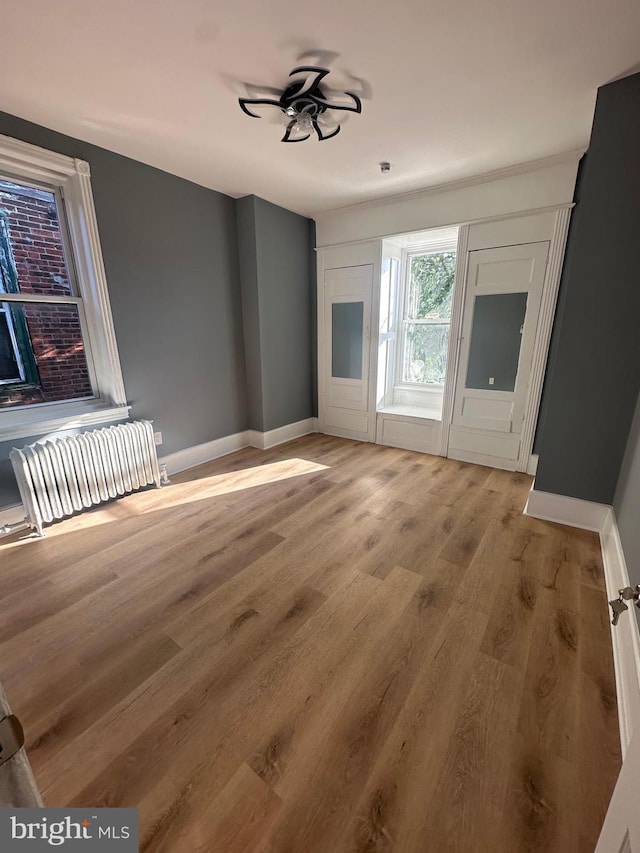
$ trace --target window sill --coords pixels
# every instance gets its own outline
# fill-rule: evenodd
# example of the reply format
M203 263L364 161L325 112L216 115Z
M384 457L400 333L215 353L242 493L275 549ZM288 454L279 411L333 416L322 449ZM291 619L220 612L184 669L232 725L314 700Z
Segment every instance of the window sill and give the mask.
M39 436L54 437L47 434L74 429L83 429L100 424L126 419L129 415L130 406L124 405L106 405L95 401L85 402L81 404L73 403L52 404L47 406L45 411L42 407L37 407L38 411L26 411L27 407L23 407L18 410L0 412L0 442Z
M421 383L399 382L394 385L394 390L399 391L405 390L423 392L421 393L438 392L442 392L444 388L444 384L438 383Z
M442 408L434 407L403 405L399 404L384 407L378 410L378 414L400 418L409 418L422 420L441 421L442 417Z

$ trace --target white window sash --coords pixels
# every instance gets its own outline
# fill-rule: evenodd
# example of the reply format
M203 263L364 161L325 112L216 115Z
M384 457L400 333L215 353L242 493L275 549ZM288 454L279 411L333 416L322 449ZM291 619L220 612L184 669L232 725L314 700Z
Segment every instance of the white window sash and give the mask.
M400 318L396 354L394 386L398 388L417 389L433 389L445 387L440 383L424 383L408 382L403 380L407 325L442 325L451 323L450 318L444 321L411 319L408 315L410 292L410 282L411 258L429 254L448 253L455 253L457 249L457 242L446 241L448 242L430 243L414 247L409 250L403 249L401 257L400 284L398 291L398 305L397 314Z

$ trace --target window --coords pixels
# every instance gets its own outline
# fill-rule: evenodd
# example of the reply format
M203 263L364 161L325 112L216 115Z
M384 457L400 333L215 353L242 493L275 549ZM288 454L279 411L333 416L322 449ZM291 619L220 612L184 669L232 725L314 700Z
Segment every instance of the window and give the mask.
M421 418L437 421L442 419L452 312L459 228L455 225L387 238L383 241L380 285L378 351L378 368L376 394L376 410L391 415Z
M405 269L404 308L401 324L401 339L398 382L406 384L433 385L443 385L445 380L456 256L454 250L424 253L407 254Z
M83 426L121 419L128 414L114 334L92 200L88 164L0 136L0 440L45 433L74 426Z

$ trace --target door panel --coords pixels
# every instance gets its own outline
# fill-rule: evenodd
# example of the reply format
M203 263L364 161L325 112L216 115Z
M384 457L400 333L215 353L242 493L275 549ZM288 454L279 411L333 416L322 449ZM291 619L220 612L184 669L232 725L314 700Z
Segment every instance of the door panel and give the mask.
M459 363L449 444L449 456L473 460L473 453L478 454L478 461L513 468L518 457L520 437L528 395L532 359L541 301L549 244L544 242L470 252L467 277Z
M374 419L370 412L369 388L370 384L370 338L373 264L325 270L324 278L324 308L325 350L324 380L325 404L323 414L325 432L363 440L372 440Z
M632 738L625 755L623 764L596 848L595 853L640 853L640 812L638 808L638 792L640 785L640 732Z

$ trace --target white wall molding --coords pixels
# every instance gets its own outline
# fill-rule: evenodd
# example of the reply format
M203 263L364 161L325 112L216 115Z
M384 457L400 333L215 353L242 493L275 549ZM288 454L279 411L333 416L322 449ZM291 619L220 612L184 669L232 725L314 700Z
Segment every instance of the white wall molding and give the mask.
M343 206L318 214L317 218L337 212L359 210L364 210L382 205L394 204L399 201L426 197L475 186L510 177L526 174L569 162L577 163L585 152L584 148L569 151L532 161L518 164L467 178L434 185L428 187L399 194L389 195L350 205Z
M607 505L536 490L532 487L524 511L525 515L557 523L589 530L600 533L602 530L611 508Z
M291 440L317 431L317 418L309 418L304 420L265 432L246 430L172 453L159 458L160 464L165 464L169 474L177 473L251 446L260 449L268 449Z
M622 614L617 626L611 627L622 752L624 759L634 732L640 728L640 635L635 607L630 604L629 611ZM608 600L618 596L618 590L630 585L629 577L615 516L613 509L609 508L600 533L603 560Z
M537 329L534 343L527 401L522 429L522 436L520 454L520 470L527 470L532 452L540 405L554 318L566 245L571 210L567 207L557 211L555 219L553 235L550 242Z
M22 503L20 503L0 508L0 536L3 527L19 525L25 518L25 511Z
M177 473L213 460L249 446L249 432L247 430L227 436L204 443L186 448L159 458L159 463L166 465L169 474Z
M269 449L278 445L317 431L317 418L309 418L301 421L286 425L266 432L262 432L251 430L248 431L248 444L253 447L261 449Z
M375 200L351 207L320 213L316 218L318 247L350 244L435 228L531 215L572 205L578 164L582 152L574 151L560 157L523 165L510 170L487 174L459 183L435 187L415 193Z

